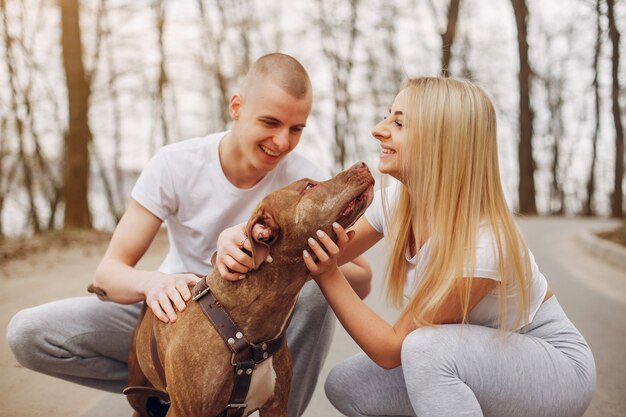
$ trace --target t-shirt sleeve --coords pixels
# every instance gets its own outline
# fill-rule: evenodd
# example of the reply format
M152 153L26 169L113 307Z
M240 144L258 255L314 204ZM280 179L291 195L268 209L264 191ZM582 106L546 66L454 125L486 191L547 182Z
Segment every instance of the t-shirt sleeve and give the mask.
M132 198L163 221L176 212L178 201L173 184L171 171L169 169L165 152L160 150L148 163L139 177L131 193Z
M495 239L492 233L486 229L481 229L474 248L475 252L475 261L472 272L470 272L471 266L469 260L465 266L465 277L476 277L494 279L492 280L501 281L501 277Z

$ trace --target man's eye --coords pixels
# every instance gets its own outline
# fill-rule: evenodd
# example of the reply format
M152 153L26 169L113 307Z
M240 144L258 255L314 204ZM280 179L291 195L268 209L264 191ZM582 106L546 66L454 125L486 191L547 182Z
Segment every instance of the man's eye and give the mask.
M277 126L277 122L272 120L264 120L262 121L266 126L270 127L274 127Z

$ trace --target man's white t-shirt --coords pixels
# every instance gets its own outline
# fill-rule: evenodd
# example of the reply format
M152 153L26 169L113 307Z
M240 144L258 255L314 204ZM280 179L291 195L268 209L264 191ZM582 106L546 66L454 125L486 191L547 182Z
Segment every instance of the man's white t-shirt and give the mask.
M204 137L186 140L162 147L143 170L131 193L133 199L167 224L169 243L169 251L158 270L165 273L175 273L188 272L206 275L211 269L210 258L217 249L217 238L225 228L247 221L259 201L273 191L304 177L319 180L326 179L319 169L304 157L293 152L288 155L258 183L249 189L239 189L229 182L222 169L218 152L218 144L227 132L222 132Z
M517 290L512 277L507 277L507 330L517 330L530 323L543 301L547 288L547 280L539 270L533 255L529 250L531 269L532 273L528 317L523 317L518 328L512 328L518 301ZM464 276L486 278L501 281L498 259L496 255L496 241L491 229L486 224L482 224L478 232L475 249L475 261L472 272L470 270L469 261ZM492 327L499 327L499 288L494 288L473 308L468 317L468 323ZM411 299L416 288L425 265L428 261L430 240L427 240L415 256L411 257L408 251L405 255L407 266L407 275L403 293L406 299ZM372 227L380 233L385 235L388 231L384 216L380 189L375 194L372 204L365 213L365 217ZM386 200L391 205L390 212L393 208L393 203L399 190L400 183L393 183L387 190Z

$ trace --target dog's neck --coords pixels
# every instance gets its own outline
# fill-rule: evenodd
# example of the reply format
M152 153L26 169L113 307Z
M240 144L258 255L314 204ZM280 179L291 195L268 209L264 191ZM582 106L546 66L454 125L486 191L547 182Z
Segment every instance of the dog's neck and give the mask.
M275 338L283 331L291 312L297 296L308 276L308 272L301 259L292 260L288 259L275 259L272 264L267 263L257 270L248 272L245 279L234 282L222 278L216 268L206 277L207 283L214 295L229 313L237 326L242 331L249 342L254 343Z

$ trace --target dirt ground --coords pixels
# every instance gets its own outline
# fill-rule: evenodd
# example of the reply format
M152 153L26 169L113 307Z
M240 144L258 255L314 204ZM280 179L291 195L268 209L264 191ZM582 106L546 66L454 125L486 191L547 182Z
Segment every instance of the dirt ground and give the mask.
M53 378L24 369L14 359L6 343L5 332L11 317L19 310L66 297L89 295L86 290L93 277L84 271L94 271L106 249L110 236L104 233L92 232L88 233L74 233L69 236L50 235L27 241L13 241L0 243L0 326L3 335L0 347L0 417L71 416L76 414L76 410L86 409L101 396L99 391L67 383L60 384ZM138 267L156 268L167 250L167 235L162 231Z

